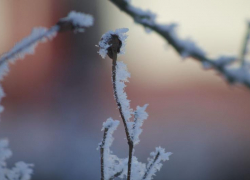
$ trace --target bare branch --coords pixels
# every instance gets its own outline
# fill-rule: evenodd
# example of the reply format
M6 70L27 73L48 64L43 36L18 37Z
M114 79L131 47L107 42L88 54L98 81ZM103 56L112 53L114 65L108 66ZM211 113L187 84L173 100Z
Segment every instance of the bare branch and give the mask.
M190 57L200 62L205 67L203 68L209 67L213 68L223 76L224 76L229 83L236 83L244 85L250 89L250 73L248 69L244 68L238 68L237 70L229 68L228 65L237 60L236 58L232 59L231 57L227 58L228 60L223 63L216 63L221 59L212 59L208 58L202 49L198 47L195 43L190 40L184 40L179 38L174 30L175 30L176 24L170 24L168 25L164 24L160 24L155 21L155 16L152 12L148 11L144 11L139 8L132 6L128 1L122 0L110 0L114 5L134 19L135 22L143 26L152 30L158 34L162 37L176 50L178 54L184 58Z

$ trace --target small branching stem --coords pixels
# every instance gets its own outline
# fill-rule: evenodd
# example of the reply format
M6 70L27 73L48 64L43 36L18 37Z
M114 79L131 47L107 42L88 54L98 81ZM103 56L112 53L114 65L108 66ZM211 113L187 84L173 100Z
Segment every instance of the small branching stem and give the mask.
M113 53L112 61L113 59L112 66L112 73L113 89L116 102L117 105L125 128L125 131L129 148L129 152L128 167L127 180L130 180L131 178L131 173L132 161L133 151L134 145L129 133L128 127L123 112L122 107L117 94L116 81L116 76L117 58L117 51L113 49L112 50L112 55Z
M160 153L158 152L155 157L153 161L148 167L146 170L146 171L143 177L143 180L146 179L149 173L149 172L159 157Z

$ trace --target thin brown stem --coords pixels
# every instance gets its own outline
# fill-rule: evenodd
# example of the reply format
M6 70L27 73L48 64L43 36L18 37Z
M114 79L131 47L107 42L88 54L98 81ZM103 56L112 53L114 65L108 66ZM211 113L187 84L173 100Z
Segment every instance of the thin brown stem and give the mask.
M113 49L112 50L112 58L113 62L112 63L112 78L113 90L116 102L117 105L123 122L127 139L128 144L129 148L129 152L128 167L127 180L130 180L131 178L131 171L132 163L133 149L134 147L133 142L130 136L126 120L124 116L121 104L119 100L119 98L117 94L116 80L116 76L117 58L117 51Z
M119 172L118 172L112 176L109 180L113 180L114 179L122 174L123 170Z
M153 161L149 166L146 171L143 177L143 179L146 179L148 175L149 172L157 160L160 154L159 152L158 152L155 157Z
M104 146L108 130L108 128L105 128L103 138L103 140L100 146L101 161L101 180L104 180L104 164L105 166L104 161Z

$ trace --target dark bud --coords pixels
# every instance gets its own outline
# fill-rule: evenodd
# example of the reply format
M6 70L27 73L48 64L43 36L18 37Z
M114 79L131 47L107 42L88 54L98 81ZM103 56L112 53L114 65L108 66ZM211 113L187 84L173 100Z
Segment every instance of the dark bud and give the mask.
M122 45L122 42L120 41L118 36L116 35L111 35L111 37L108 43L110 45L112 45L107 49L108 51L108 53L107 53L110 58L113 59L114 56L113 53L120 53L120 49Z

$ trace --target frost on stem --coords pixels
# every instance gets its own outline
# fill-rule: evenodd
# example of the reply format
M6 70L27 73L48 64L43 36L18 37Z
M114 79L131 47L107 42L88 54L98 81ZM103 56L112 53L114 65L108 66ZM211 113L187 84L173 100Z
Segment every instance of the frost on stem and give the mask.
M185 39L180 38L176 31L177 24L175 23L165 24L161 24L157 22L155 14L148 10L143 10L139 8L132 5L131 1L123 0L108 0L111 2L134 19L135 22L142 25L142 26L155 32L165 39L177 52L183 59L189 57L194 59L200 62L204 69L208 69L212 68L222 75L230 83L242 84L250 89L250 80L248 76L249 72L249 68L245 66L246 62L247 62L245 58L249 50L250 44L250 24L248 20L247 24L247 32L244 41L241 54L239 58L225 58L221 59L221 57L213 59L209 58L203 49L198 46L196 42L195 42L189 38ZM239 60L244 68L241 67L236 69L230 67L231 63L235 62ZM242 77L242 75L246 75L248 77ZM237 72L235 74L235 69Z
M130 74L127 70L127 65L122 62L117 62L116 69L116 91L118 98L119 102L120 102L123 114L125 118L126 122L129 122L133 111L130 107L130 100L127 99L127 95L125 91L126 84L124 83L129 82L128 78L130 78Z
M144 120L146 120L148 117L148 112L147 114L146 109L148 105L149 104L145 104L143 107L137 106L137 108L135 112L134 113L134 121L132 135L133 140L134 144L138 144L140 140L139 141L139 136L142 132L142 129L141 128L143 124Z
M114 131L116 130L119 124L119 121L111 119L110 117L105 123L104 121L103 125L102 131L104 131L104 134L102 142L100 143L98 149L100 149L101 153L101 162L102 180L107 180L112 179L119 176L119 177L123 177L126 173L127 160L123 159L119 159L116 155L113 155L111 150L110 149L114 139L113 136Z
M32 168L30 168L34 165L30 164L27 164L23 162L19 162L15 163L15 165L12 169L8 169L5 160L6 162L6 159L10 158L12 154L9 148L8 147L8 141L6 140L0 140L0 180L29 180L31 179L31 175L33 172Z
M154 174L161 164L161 161L167 160L167 154L163 148L157 148L158 154L151 165L146 168L146 164L139 162L135 156L133 156L134 152L134 145L139 144L139 135L141 135L143 122L147 119L148 115L146 111L148 104L144 105L143 107L137 106L137 108L134 112L130 107L130 100L128 100L127 95L125 91L126 83L130 77L130 74L127 70L127 66L122 62L117 62L117 53L119 53L121 48L124 44L125 38L121 37L126 37L123 33L128 31L110 31L102 36L102 38L99 44L100 49L98 52L104 59L107 55L113 60L112 65L112 81L113 87L114 97L116 101L120 115L124 125L125 131L127 138L129 149L129 153L128 158L122 160L113 155L111 157L109 149L113 141L112 135L117 126L115 125L119 123L115 123L112 119L108 119L103 125L104 135L103 141L100 143L101 157L101 180L109 179L113 179L115 177L120 177L124 175L127 177L127 180L142 180L144 176L151 179ZM114 169L114 159L118 163L117 167L120 169ZM107 163L107 157L109 157L110 163ZM132 115L134 116L134 120L131 120ZM115 32L124 32L121 34Z
M169 156L173 153L169 152L165 152L165 149L157 146L155 151L150 153L151 158L148 158L148 163L146 169L146 171L143 177L144 180L150 180L154 178L152 177L156 175L154 174L161 169L162 165L162 161L165 162L163 161L169 160Z
M111 53L112 49L110 47L112 46L112 42L114 42L112 37L118 37L119 41L119 47L117 51L118 54L125 54L125 50L126 40L128 36L127 36L126 32L128 32L128 29L126 28L120 28L122 29L117 29L114 31L109 31L102 36L101 40L98 45L100 49L99 50L98 52L104 60L105 56L106 57L107 53L111 59L112 57Z
M67 17L62 19L54 26L49 29L41 27L35 28L32 31L30 35L26 37L15 45L10 51L4 54L0 58L0 81L2 81L4 76L8 73L9 69L9 62L14 63L18 59L23 59L26 55L30 54L34 54L36 46L40 43L45 42L48 40L52 40L57 34L59 32L63 32L69 30L74 30L82 33L84 27L88 27L93 24L93 20L92 16L83 14L84 13L79 13L72 11ZM33 171L31 168L32 166L31 164L27 164L23 162L17 162L12 169L8 169L6 166L5 160L10 157L12 153L8 148L8 140L0 140L0 180L29 180ZM4 96L4 92L0 84L0 103ZM3 106L0 105L0 114L3 110Z
M22 59L27 55L31 54L30 55L34 54L35 50L35 49L39 43L43 43L47 41L47 40L51 40L56 36L58 32L63 32L69 30L73 30L78 32L82 32L84 28L93 25L93 17L89 15L87 15L83 13L73 11L69 13L67 17L63 18L54 26L49 29L42 27L33 28L33 29L30 35L21 40L20 42L16 43L14 47L8 52L4 54L0 57L0 80L2 80L4 76L8 73L9 69L8 65L10 61L12 63L13 63L18 59ZM0 88L0 101L1 103L1 99L4 97L4 93L1 86ZM1 105L0 108L0 114L3 110L3 108Z
M89 27L93 25L94 19L91 15L82 13L81 12L71 11L68 15L67 17L61 19L58 23L59 26L61 26L60 32L68 30L73 30L75 32L84 32L85 29L83 28Z

